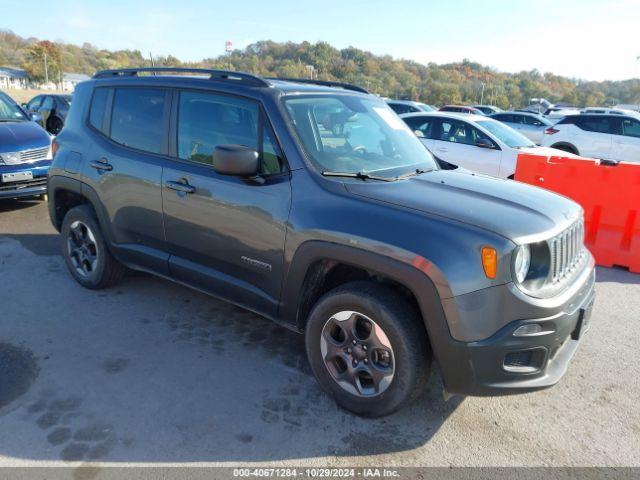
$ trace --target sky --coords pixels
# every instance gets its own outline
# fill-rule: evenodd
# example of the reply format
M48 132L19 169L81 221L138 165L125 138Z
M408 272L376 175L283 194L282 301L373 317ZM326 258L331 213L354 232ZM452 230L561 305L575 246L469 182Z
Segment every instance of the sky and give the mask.
M617 80L633 78L640 74L640 0L475 0L385 0L322 0L318 1L290 0L55 0L0 0L0 29L8 29L21 36L79 44L89 42L100 48L141 50L145 55L173 55L182 60L198 60L223 54L226 40L231 40L236 49L260 40L327 42L338 48L352 46L378 54L387 54L424 63L444 63L460 61L465 58L508 72L534 69L586 80Z

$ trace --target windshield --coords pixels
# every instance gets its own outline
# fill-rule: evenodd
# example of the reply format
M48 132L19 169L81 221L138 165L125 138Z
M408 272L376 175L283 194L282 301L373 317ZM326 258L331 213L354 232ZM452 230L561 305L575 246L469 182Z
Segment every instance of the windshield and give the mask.
M509 127L497 121L485 120L481 120L476 123L485 129L511 148L533 147L536 145L526 137Z
M301 143L315 165L323 172L365 173L387 178L391 178L417 170L427 170L436 168L436 163L429 152L400 118L384 103L374 98L349 95L316 95L314 96L298 96L285 98L285 105Z
M4 122L11 121L24 121L29 120L22 111L17 104L6 98L2 95L0 95L0 121Z

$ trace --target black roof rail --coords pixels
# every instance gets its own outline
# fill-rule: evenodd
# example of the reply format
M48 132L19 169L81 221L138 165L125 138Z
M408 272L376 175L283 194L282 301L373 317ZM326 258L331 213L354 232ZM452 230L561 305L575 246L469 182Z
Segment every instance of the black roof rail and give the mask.
M191 68L169 67L145 67L143 68L131 68L104 70L96 72L93 77L94 79L122 76L138 76L139 73L150 73L154 74L163 73L190 73L204 75L209 75L209 80L236 81L242 81L249 85L264 87L269 87L271 86L267 81L260 77L248 73L231 71L208 69Z
M342 82L321 80L302 79L296 78L272 78L270 77L266 80L275 80L280 81L301 83L308 84L312 84L330 87L335 87L358 92L361 93L370 94L370 92L362 87L357 86L352 84Z

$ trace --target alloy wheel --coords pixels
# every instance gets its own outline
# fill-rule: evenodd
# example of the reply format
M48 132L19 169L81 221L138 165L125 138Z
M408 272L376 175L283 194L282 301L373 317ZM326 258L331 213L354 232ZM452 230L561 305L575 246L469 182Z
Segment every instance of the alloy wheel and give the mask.
M94 235L90 228L82 221L76 220L70 226L67 238L67 245L69 257L72 265L77 273L82 277L86 277L92 274L97 267L98 259L98 249L96 240Z
M341 311L331 316L324 325L320 339L321 353L325 366L333 378L343 389L352 394L362 397L373 397L381 394L387 389L393 380L395 365L394 353L390 341L381 327L373 320L364 314L352 311Z

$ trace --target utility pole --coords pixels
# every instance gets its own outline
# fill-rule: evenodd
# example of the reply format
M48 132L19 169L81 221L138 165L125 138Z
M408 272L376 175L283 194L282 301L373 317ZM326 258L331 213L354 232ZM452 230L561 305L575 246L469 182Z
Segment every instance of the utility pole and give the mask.
M45 83L48 84L49 82L48 72L47 55L46 50L44 53L43 51L44 58L45 76Z
M152 52L150 51L149 53L151 66L154 70L155 68L155 64L152 56ZM153 73L155 77L157 75L157 71L156 73L155 69Z
M225 42L225 51L228 57L228 60L229 70L232 70L231 57L233 50L233 43L230 39Z
M483 105L484 91L485 87L485 83L483 81L482 86L481 97L480 104Z

